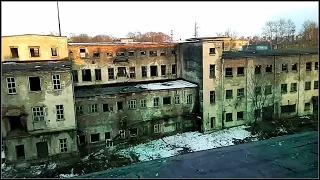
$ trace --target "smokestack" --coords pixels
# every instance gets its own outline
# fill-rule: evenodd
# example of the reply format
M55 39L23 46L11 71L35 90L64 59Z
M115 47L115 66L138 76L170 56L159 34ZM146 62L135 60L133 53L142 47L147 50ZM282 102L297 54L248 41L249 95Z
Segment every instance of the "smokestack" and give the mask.
M60 20L59 9L59 5L57 0L57 6L58 18L59 32L59 36L61 36L61 31Z

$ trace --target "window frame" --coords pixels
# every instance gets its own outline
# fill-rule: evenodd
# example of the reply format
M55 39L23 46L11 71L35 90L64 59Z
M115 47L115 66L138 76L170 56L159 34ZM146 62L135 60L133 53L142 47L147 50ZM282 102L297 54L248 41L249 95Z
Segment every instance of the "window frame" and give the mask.
M15 77L6 77L7 86L8 94L17 94L17 90ZM13 80L13 82L11 82L12 78ZM11 87L9 87L9 83L10 85ZM14 86L13 88L12 86L13 84ZM10 82L8 81L9 79L10 81ZM9 91L12 90L12 92ZM14 89L14 93L13 91Z
M61 78L60 74L53 74L52 77L52 85L54 90L62 90Z

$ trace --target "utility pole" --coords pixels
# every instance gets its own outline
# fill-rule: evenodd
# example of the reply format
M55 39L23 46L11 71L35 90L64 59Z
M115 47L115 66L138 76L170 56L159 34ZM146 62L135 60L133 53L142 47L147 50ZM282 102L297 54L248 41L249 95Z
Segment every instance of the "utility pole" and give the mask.
M60 20L59 9L59 5L57 0L57 6L58 18L59 32L59 36L61 36L61 31Z
M174 33L173 35L173 30L171 30L171 34L169 35L171 35L170 39L171 43L173 41L173 37Z
M194 37L197 38L198 36L198 28L196 20L195 22L194 33Z

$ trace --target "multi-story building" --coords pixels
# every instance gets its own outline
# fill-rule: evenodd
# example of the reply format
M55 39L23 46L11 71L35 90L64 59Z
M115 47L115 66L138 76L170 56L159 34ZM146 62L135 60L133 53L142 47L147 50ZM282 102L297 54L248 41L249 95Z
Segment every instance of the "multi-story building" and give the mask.
M312 103L312 96L315 101L318 95L318 52L316 49L312 50L300 50L284 51L279 50L240 52L222 52L222 42L201 39L180 44L181 77L191 81L199 85L199 93L200 111L202 115L203 132L208 132L217 129L245 124L249 123L256 119L261 119L278 118L299 115L312 114L312 109L317 110L317 102Z
M5 152L7 160L11 162L18 161L46 159L56 156L63 157L70 157L70 154L77 154L76 123L75 119L73 89L71 70L71 62L68 57L67 41L67 37L62 37L35 35L20 35L16 36L6 36L2 37L2 104L2 114L1 129Z
M191 38L186 40L189 41L199 41L199 40L203 41L220 42L221 42L221 50L224 51L241 51L243 50L243 46L248 46L249 44L249 40L245 39L236 39L229 37L203 37L199 38Z

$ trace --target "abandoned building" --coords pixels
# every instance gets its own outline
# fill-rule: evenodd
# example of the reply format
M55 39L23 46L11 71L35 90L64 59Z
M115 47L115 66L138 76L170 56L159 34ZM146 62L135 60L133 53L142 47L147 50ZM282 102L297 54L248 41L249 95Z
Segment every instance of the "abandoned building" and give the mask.
M195 83L199 86L199 93L200 111L202 115L203 132L209 132L218 129L245 124L263 118L263 119L280 118L301 115L305 115L315 113L318 109L318 49L289 50L285 51L283 50L227 52L223 52L222 47L222 42L220 42L206 38L182 43L179 45L181 68L181 77Z
M77 140L72 78L71 71L71 63L68 57L67 41L67 37L60 37L36 35L20 35L16 36L2 36L2 103L2 113L1 130L6 160L10 162L38 161L56 157L70 157L70 154L77 154Z

